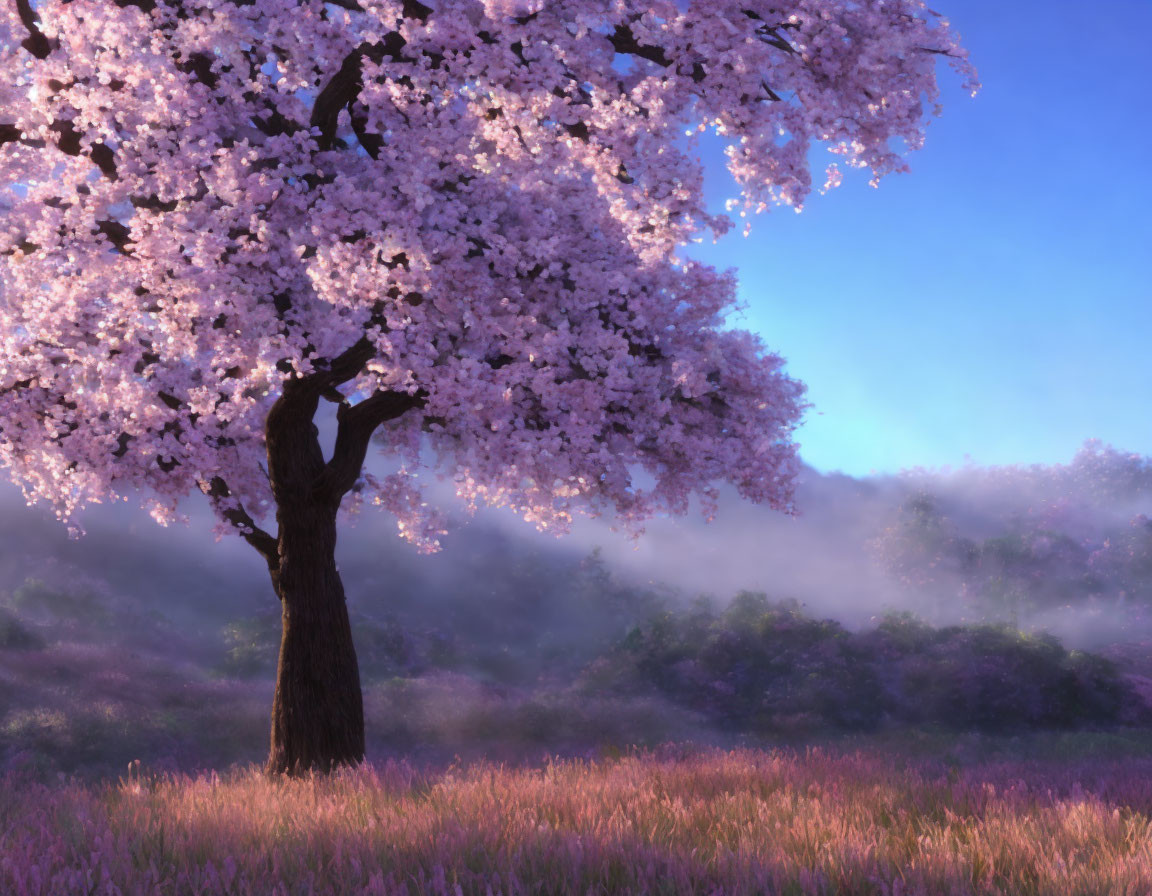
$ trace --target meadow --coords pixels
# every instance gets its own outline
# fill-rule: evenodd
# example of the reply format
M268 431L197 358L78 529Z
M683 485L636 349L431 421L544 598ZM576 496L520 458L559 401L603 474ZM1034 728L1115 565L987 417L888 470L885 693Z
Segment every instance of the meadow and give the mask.
M150 775L133 766L116 783L39 783L10 772L0 794L0 892L21 896L92 894L529 894L647 893L926 894L1146 894L1152 891L1152 755L1098 759L921 759L873 748L869 750L667 750L594 760L569 759L516 767L482 761L433 769L394 760L321 779L271 782L253 767L197 776Z

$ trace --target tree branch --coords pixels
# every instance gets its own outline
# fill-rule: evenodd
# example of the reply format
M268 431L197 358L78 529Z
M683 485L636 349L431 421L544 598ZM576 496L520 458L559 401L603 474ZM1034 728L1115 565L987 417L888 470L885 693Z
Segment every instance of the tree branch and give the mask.
M132 254L128 246L130 242L130 233L128 228L120 222L108 220L101 220L97 222L97 232L103 234L119 253L126 255Z
M674 66L674 60L670 59L663 48L651 45L642 45L637 40L629 27L625 25L617 25L615 31L608 38L614 49L618 54L631 55L645 59L666 68ZM706 72L701 62L697 61L692 66L690 76L695 83L701 83L706 77Z
M259 527L243 507L238 504L236 508L226 510L222 514L239 532L246 541L250 544L264 557L270 568L278 568L279 560L277 539ZM222 476L215 476L207 483L200 483L201 491L215 504L232 497L232 493Z
M617 25L615 31L608 38L616 52L623 55L631 55L651 61L663 67L669 67L673 64L663 48L649 45L641 45L637 40L629 27L625 25Z
M332 389L357 377L378 351L372 341L366 335L332 360L320 359L314 362L315 372L302 376L291 377L284 382L282 393L269 410L265 426L270 481L278 503L301 499L324 473L325 467L314 419L321 398L329 398Z
M341 110L352 105L358 98L362 87L361 64L367 58L379 64L386 56L396 61L403 61L402 50L407 41L397 32L392 32L381 41L371 44L363 43L344 59L338 72L333 76L316 97L310 119L310 126L320 129L321 134L317 144L322 152L331 149L335 142L339 114Z
M392 32L374 44L363 43L344 59L339 70L316 96L309 125L320 130L319 148L323 151L331 149L335 142L339 112L346 107L352 113L352 105L358 99L362 84L361 68L364 58L379 64L387 57L397 62L412 61L401 53L407 42L398 32ZM402 12L404 18L425 22L434 10L415 0L404 0ZM357 125L357 133L361 143L369 153L378 152L379 145L369 140L366 146L362 123Z
M356 405L343 405L337 410L338 429L333 454L313 486L313 494L328 500L338 501L353 487L361 472L372 435L381 424L398 418L411 409L426 407L426 393L421 390L414 395L402 392L381 390Z
M633 56L647 60L665 68L673 67L677 62L670 58L664 48L652 45L640 44L628 25L617 25L613 34L608 35L608 39L616 53ZM790 54L795 54L796 50L777 30L780 26L771 26L762 23L754 34L758 39ZM692 64L690 76L695 83L701 83L708 75L701 62L697 61ZM771 88L764 84L770 98L774 100L779 99ZM760 20L759 15L745 11L750 18Z
M52 123L51 130L57 134L56 143L57 148L66 155L74 157L81 155L81 134L76 130L73 122L68 119L58 119ZM115 182L118 177L114 152L110 147L103 143L93 143L88 150L88 156L104 176ZM15 124L3 123L0 127L0 146L12 142L20 142L39 149L44 146L43 141L26 139L21 131ZM59 93L76 83L64 84L57 81L49 81L54 93ZM34 28L36 19L33 19L30 28ZM35 29L34 34L41 33Z
M363 370L365 366L377 353L377 348L367 336L362 336L357 342L329 362L318 385L322 394L324 390L341 385L353 379ZM320 377L321 373L312 375Z
M56 144L59 150L66 155L74 157L81 155L81 135L71 120L56 120L50 128L59 135ZM113 149L102 143L93 143L88 150L88 156L101 172L112 181L116 181L118 177Z
M31 5L30 0L14 0L19 18L30 34L20 45L38 59L44 59L52 52L53 45L38 27L39 17Z

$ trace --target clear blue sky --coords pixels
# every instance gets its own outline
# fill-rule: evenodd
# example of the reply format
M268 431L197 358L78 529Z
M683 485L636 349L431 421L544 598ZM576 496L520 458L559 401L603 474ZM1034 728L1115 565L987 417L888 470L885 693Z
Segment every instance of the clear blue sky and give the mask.
M789 373L807 383L813 408L797 436L803 459L822 471L889 472L917 465L1001 464L1067 462L1085 438L1098 437L1122 449L1152 454L1152 65L1152 0L1101 0L1093 5L1062 0L934 0L932 6L950 18L971 52L985 88L971 100L951 73L943 75L945 114L931 123L926 148L910 157L911 173L887 178L877 191L853 171L839 190L811 199L801 216L783 208L757 218L750 238L735 233L692 254L712 263L738 269L746 312L733 322L761 333L769 347L787 358ZM710 187L718 201L729 192L718 176Z

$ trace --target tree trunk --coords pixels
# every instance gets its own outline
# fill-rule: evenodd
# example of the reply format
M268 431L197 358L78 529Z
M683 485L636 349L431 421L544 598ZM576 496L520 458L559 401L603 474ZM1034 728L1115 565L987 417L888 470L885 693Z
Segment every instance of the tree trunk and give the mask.
M243 509L234 505L225 511L266 560L274 589L281 599L283 628L272 717L270 753L266 769L270 775L320 773L363 761L365 744L362 694L343 588L335 563L336 515L342 499L358 480L373 431L382 423L424 406L426 395L380 390L353 405L336 388L354 379L378 350L366 335L334 359L313 359L313 372L287 378L265 421L269 482L277 507L278 538L256 529ZM336 438L331 459L325 462L314 420L321 397L338 402ZM209 485L208 493L224 500L231 494L223 481Z
M271 724L271 748L266 770L269 774L302 775L312 771L326 773L339 766L359 764L363 759L365 742L362 693L343 587L335 564L336 505L313 499L295 503L282 502L278 512L280 565L276 583L282 605L282 635Z

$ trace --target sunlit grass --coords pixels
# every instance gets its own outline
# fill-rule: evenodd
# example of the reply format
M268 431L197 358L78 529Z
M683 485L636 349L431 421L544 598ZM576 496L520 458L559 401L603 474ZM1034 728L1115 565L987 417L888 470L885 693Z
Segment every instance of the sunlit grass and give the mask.
M738 750L632 755L605 761L565 760L528 768L478 763L431 771L395 761L318 780L271 782L251 768L200 777L128 775L117 783L87 786L72 781L55 786L9 777L0 793L0 892L7 894L136 893L566 893L1027 894L1146 894L1152 891L1152 759L1132 757L1105 761L982 761L967 766L862 752Z

